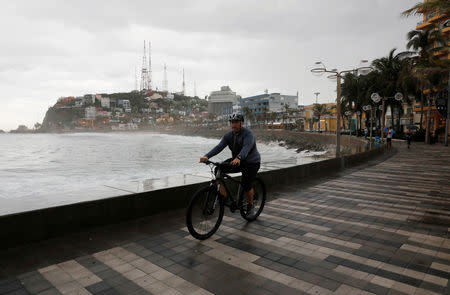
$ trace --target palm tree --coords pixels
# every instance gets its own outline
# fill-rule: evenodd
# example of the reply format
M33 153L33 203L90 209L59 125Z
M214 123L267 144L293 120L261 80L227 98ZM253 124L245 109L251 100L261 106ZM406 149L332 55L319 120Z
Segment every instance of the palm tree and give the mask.
M242 109L244 115L246 119L250 124L251 126L251 123L253 115L252 111L248 106L244 106Z
M314 114L317 118L318 122L318 128L319 132L321 131L320 120L321 116L327 115L330 114L330 110L328 109L326 104L314 104L313 106L313 110Z
M262 111L263 112L264 124L265 127L263 128L266 128L267 124L268 113L269 109L267 106L263 106Z
M401 14L404 16L408 16L420 14L427 14L437 11L435 10L440 10L445 14L450 14L450 1L446 0L429 0L415 5L411 8L406 10Z
M377 59L372 62L372 66L375 68L376 72L374 78L378 81L375 86L379 92L382 97L391 97L387 100L386 107L390 105L391 111L391 118L393 123L394 114L393 113L394 107L398 108L402 108L401 102L396 101L392 96L393 94L402 90L401 85L400 74L405 64L405 59L414 54L411 52L401 52L395 55L395 48L390 51L388 56ZM400 128L400 121L398 121L397 130Z
M344 76L344 82L342 83L341 90L342 97L341 102L341 114L344 114L346 110L355 111L362 110L363 103L364 89L361 89L361 82L365 76L359 76L353 73L349 73Z
M288 104L284 104L286 105L283 105L284 112L283 112L282 117L283 123L283 127L285 124L285 119L287 119L289 115L290 109L289 105Z

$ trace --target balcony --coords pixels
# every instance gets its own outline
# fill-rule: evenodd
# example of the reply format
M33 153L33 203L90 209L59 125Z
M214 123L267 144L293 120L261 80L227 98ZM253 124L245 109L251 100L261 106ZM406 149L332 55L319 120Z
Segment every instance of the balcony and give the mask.
M427 18L428 21L433 22L439 21L445 19L447 16L443 11L441 8L440 10L430 14Z
M433 54L434 56L443 57L448 55L448 50L444 49L445 50L441 50L437 52L436 52Z
M416 30L423 30L429 27L433 26L433 23L432 23L427 20L422 22L417 23Z

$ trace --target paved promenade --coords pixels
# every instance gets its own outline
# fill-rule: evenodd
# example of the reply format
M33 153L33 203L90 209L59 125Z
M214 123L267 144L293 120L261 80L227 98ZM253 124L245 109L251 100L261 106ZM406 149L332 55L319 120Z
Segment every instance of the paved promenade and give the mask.
M227 212L223 224L211 239L201 242L192 239L185 228L183 211L172 212L117 225L113 225L5 251L0 254L0 294L162 294L167 295L196 294L219 294L224 295L253 294L450 294L450 209L450 148L414 144L409 151L402 144L394 142L400 149L390 157L343 171L338 175L321 179L306 185L288 187L274 195L276 199L268 203L258 221L248 224L239 215Z

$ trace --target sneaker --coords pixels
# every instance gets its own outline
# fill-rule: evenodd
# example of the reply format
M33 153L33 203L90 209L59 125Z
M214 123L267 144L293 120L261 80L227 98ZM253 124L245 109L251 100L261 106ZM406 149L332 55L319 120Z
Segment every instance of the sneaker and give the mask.
M247 204L247 209L246 216L249 217L254 216L254 205L252 204Z

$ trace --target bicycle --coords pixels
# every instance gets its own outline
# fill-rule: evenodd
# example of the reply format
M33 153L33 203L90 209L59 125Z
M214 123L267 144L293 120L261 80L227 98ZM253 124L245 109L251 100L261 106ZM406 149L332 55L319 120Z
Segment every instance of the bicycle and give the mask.
M192 236L197 239L202 240L209 238L218 230L223 218L225 206L229 207L232 213L239 209L241 216L248 221L254 221L261 213L264 207L266 199L266 190L264 182L258 177L251 183L255 193L253 198L254 212L253 216L247 215L247 199L241 186L241 182L222 172L221 169L225 164L208 161L203 162L210 166L212 178L208 186L199 189L192 197L187 208L186 219L187 228ZM237 201L232 195L229 188L224 180L229 180L238 185L237 196ZM223 197L220 193L220 185L223 185L228 197ZM214 172L214 167L217 167Z

